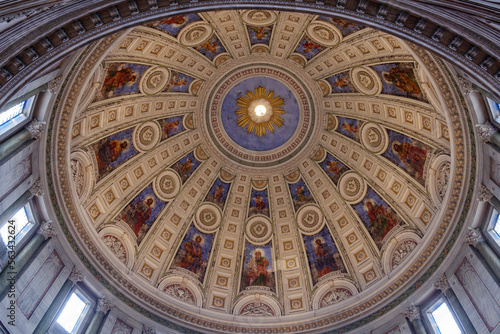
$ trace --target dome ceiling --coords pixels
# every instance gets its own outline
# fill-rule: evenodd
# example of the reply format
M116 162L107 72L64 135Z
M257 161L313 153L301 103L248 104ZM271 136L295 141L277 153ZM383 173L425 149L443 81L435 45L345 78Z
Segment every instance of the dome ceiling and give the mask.
M65 82L51 127L53 191L71 243L93 272L115 295L157 321L176 329L185 328L236 331L252 325L266 331L282 328L297 331L363 325L372 313L395 300L400 304L431 264L439 264L441 251L454 243L453 232L468 202L458 194L472 183L466 178L472 167L466 114L444 64L428 52L379 31L339 19L296 13L251 10L210 12L170 17L104 38L84 50ZM282 325L291 318L298 326Z

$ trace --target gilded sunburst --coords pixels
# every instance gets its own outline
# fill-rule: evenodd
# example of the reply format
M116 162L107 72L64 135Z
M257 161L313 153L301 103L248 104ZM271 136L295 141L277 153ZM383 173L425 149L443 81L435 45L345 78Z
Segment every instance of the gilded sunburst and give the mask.
M246 95L241 97L237 101L237 105L241 108L236 111L236 114L240 116L237 121L238 126L243 128L247 127L247 133L255 132L255 135L261 137L266 134L266 130L273 133L275 127L279 127L283 125L283 119L280 115L284 114L285 112L280 106L284 105L284 100L278 96L274 97L274 91L266 91L266 89L262 87L257 87L254 92L247 91Z

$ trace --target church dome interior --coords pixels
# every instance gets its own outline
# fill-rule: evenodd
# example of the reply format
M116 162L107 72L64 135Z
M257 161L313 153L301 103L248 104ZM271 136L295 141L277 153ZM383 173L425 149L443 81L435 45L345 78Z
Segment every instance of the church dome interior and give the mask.
M110 324L111 310L99 333L141 333L134 321L156 328L157 333L286 333L405 333L413 333L405 309L416 303L439 298L432 285L445 268L468 268L478 260L463 240L470 226L478 227L487 209L476 197L483 178L482 154L493 154L488 166L492 176L500 170L500 150L479 146L476 124L484 122L472 109L471 96L464 94L463 72L440 55L414 41L341 15L255 6L225 10L189 11L142 20L83 44L56 65L60 74L44 115L45 130L39 151L30 156L38 159L45 187L43 216L54 217L58 244L43 252L67 252L58 261L74 263L83 273L86 294L105 295L120 313ZM18 322L29 307L19 302ZM56 266L53 283L66 266ZM451 283L466 281L459 272ZM479 316L487 325L491 318Z

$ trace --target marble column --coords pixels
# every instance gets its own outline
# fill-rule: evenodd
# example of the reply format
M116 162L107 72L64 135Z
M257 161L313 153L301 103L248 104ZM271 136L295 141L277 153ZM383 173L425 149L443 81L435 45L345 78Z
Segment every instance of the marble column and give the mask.
M487 202L494 207L495 210L500 213L500 200L494 196L493 195L489 190L487 187L482 184L481 183L478 193L478 201L483 202ZM485 230L485 228L482 229Z
M23 248L19 253L15 254L15 257L9 258L7 265L0 274L0 301L4 298L10 286L9 276L12 275L20 276L24 267L32 257L39 253L42 245L44 241L57 235L51 221L46 222L42 222L37 232Z
M102 326L105 316L114 306L110 301L103 297L103 298L99 299L96 308L95 312L84 334L97 334Z
M4 159L10 154L20 147L25 143L32 139L37 140L40 138L45 122L41 122L34 119L33 121L26 125L26 127L17 132L0 143L0 162Z
M456 315L465 332L469 334L473 334L477 333L473 325L468 316L457 297L453 291L450 287L445 274L443 273L433 285L436 289L441 290L444 295L445 296Z
M476 127L478 130L478 134L480 138L480 140L484 143L490 143L500 149L500 134L499 129L495 127L495 126L488 122L483 123L485 124L477 124Z
M411 306L403 310L402 315L409 320L412 326L411 327L412 334L427 334L427 332L423 324L421 317L420 309L416 306L412 304Z
M3 212L0 215L0 223L7 221L11 217L33 197L39 197L43 195L42 181L43 180L39 179L32 185L30 189L23 194L11 205Z
M465 241L468 245L472 246L477 249L482 257L496 277L500 282L500 259L494 251L488 244L485 239L481 231L477 228L473 228L469 227L469 229L466 235Z
M45 334L49 328L62 305L64 304L69 294L73 288L76 283L83 280L84 276L75 266L68 278L63 285L40 321L32 334Z

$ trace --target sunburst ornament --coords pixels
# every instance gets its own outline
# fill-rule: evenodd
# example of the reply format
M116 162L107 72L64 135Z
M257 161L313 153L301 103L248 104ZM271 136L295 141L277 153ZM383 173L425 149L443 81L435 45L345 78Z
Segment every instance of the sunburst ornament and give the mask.
M247 127L247 132L250 133L255 131L255 135L261 137L266 134L266 130L273 133L275 127L279 127L283 125L283 119L280 115L284 114L285 112L280 106L284 105L284 100L278 96L274 97L274 91L268 91L264 88L259 86L254 92L247 91L246 96L242 96L237 101L237 105L241 108L236 111L236 114L240 116L237 121L237 125L243 128Z

